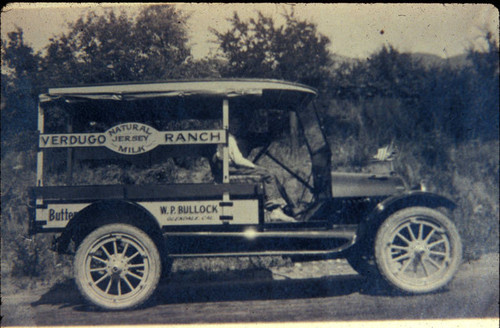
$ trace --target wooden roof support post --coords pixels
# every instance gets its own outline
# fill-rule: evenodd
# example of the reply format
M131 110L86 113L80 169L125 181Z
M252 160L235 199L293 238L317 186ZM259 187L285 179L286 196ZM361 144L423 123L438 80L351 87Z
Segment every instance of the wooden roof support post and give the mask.
M293 159L297 159L298 155L299 143L298 144L299 133L297 117L297 113L294 111L290 111L289 114L290 135L291 143L291 152Z
M42 148L38 148L37 157L37 181L36 183L38 187L43 186L43 176L44 170L43 172L44 156ZM38 129L39 135L43 134L44 132L44 111L39 101L38 106Z
M229 183L229 152L228 148L229 136L228 127L229 129L229 102L227 98L223 100L223 127L221 127L225 130L226 134L226 143L223 147L223 173L222 182L225 183Z
M74 163L73 159L74 155L74 149L72 148L68 148L67 151L67 175L66 179L68 185L71 185L73 180L73 167ZM70 114L68 117L67 126L67 133L69 134L73 133L73 118Z

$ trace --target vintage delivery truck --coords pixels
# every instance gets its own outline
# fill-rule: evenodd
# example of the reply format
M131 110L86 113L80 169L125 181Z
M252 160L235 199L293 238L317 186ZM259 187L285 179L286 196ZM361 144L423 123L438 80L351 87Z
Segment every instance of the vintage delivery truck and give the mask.
M60 253L74 253L75 281L83 296L93 304L108 310L122 310L140 306L147 301L156 289L162 275L168 274L173 259L183 257L258 256L279 255L305 259L343 257L361 274L402 292L425 293L440 289L451 281L460 263L462 248L459 235L450 217L455 204L447 198L416 188L410 188L398 174L344 173L331 171L331 151L314 103L317 91L305 85L274 80L250 79L221 79L113 84L51 88L40 96L38 115L39 145L37 161L37 180L32 192L30 227L32 233L57 233L53 248ZM232 116L242 120L240 135L245 140L247 148L256 150L253 163L266 157L299 182L311 196L306 205L298 206L280 182L279 191L288 204L283 211L296 222L273 222L266 219L263 182L230 175L228 131ZM111 184L80 184L72 179L81 168L112 164L146 167L160 164L173 157L198 156L209 161L217 147L222 150L222 171L218 177L198 183L165 183L165 179L146 183L124 182ZM296 122L310 156L301 160L310 177L298 173L269 149L273 141L287 136L290 122Z

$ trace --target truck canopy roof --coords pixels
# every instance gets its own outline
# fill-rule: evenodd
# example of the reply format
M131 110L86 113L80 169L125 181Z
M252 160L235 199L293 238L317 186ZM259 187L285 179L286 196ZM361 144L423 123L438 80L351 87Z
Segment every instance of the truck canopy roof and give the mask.
M87 100L134 100L163 97L202 96L207 96L234 97L251 95L252 96L261 96L266 93L274 94L289 93L300 94L304 96L317 96L317 91L311 87L301 84L277 80L265 79L212 79L208 80L176 80L161 82L138 82L92 85L64 87L49 88L48 93L40 95L40 102L46 102L63 98L65 101L89 99Z

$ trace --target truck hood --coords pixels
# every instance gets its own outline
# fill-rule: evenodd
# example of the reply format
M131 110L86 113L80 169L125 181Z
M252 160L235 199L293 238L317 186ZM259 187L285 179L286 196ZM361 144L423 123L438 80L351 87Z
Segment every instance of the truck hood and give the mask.
M332 193L334 198L341 197L362 197L385 196L403 192L406 188L402 178L400 176L380 175L357 173L344 173L334 172L331 174L332 180Z

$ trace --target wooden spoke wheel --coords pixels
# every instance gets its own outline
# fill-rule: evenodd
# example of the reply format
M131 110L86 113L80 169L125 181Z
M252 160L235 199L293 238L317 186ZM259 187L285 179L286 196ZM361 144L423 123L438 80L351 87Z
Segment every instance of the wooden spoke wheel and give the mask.
M148 300L157 287L161 271L161 261L156 245L148 235L141 230L133 226L125 224L110 224L97 229L88 235L78 248L75 258L75 277L78 288L88 301L102 308L110 310L122 310L136 307Z
M387 218L378 230L375 240L375 259L379 273L390 285L405 292L420 293L430 292L441 288L450 282L456 272L461 261L462 247L459 235L455 226L447 216L436 210L423 207L411 207L396 212Z

